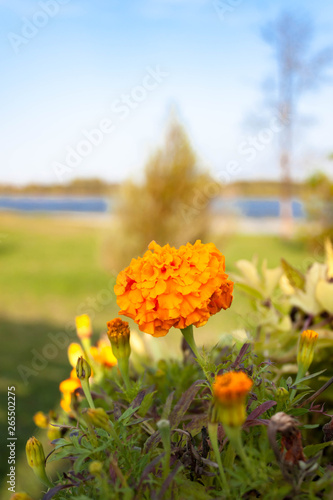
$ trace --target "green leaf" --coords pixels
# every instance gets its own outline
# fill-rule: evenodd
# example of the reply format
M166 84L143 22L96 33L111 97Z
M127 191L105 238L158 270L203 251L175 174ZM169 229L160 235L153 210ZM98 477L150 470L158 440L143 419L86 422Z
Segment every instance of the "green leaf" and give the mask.
M162 414L162 419L168 419L168 418L170 414L172 404L175 392L176 391L172 391L168 396L165 403Z
M288 411L289 416L290 415L295 416L300 416L305 414L309 412L308 411L306 408L294 408Z
M304 451L305 455L309 458L315 455L320 451L325 448L333 445L333 441L329 441L327 442L313 445L309 445L305 447L304 446Z
M315 373L302 378L292 385L298 386L301 383L305 381L315 377L325 372L327 370L325 369Z
M134 408L129 407L120 417L118 420L118 422L124 421L125 420L131 417L140 407L139 405L138 407Z
M318 428L319 426L319 424L306 424L304 425L300 428L307 429L311 429Z
M290 284L295 288L305 291L305 279L304 275L288 263L285 259L281 259L281 261L282 267Z

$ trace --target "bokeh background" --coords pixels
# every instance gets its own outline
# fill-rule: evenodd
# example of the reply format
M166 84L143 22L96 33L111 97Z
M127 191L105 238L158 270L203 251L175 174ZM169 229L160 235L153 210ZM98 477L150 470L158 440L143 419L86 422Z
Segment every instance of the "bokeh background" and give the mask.
M113 289L117 272L145 250L151 240L178 245L198 239L213 241L226 257L227 272L234 272L237 259L266 258L269 266L278 265L282 256L303 271L313 259L322 260L324 237L332 234L333 169L332 160L333 6L323 0L294 2L253 0L136 0L129 2L116 0L0 0L1 108L0 128L3 145L0 155L0 276L1 458L0 469L3 480L1 498L9 498L5 482L8 470L6 447L7 387L15 384L17 397L17 490L35 487L23 455L26 439L38 432L31 418L38 409L45 412L59 404L59 383L70 374L63 334L73 333L74 316L87 312L92 317L95 339L104 331L106 322L118 314ZM245 326L249 305L237 290L232 308L195 333L199 345L232 341L231 332ZM176 331L153 343L156 357L180 355L179 336Z

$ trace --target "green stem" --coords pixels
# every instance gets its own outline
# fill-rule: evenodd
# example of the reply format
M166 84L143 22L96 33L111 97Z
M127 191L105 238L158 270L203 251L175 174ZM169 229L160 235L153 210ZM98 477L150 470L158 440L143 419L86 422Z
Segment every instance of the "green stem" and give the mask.
M230 495L230 491L229 486L227 482L225 473L223 467L219 450L217 436L218 424L214 423L209 423L208 426L208 431L210 440L215 456L219 468L220 476L220 480L222 488L226 493L228 497Z
M248 457L245 452L242 441L241 436L241 427L230 427L224 425L224 429L227 436L231 444L244 463L245 466L251 477L254 479L255 475Z
M48 488L53 488L54 486L55 485L51 482L46 474L44 465L40 467L36 467L36 469L34 469L34 471L39 480Z
M129 368L129 359L127 358L120 358L122 359L118 359L118 367L124 382L127 391L130 387Z
M295 381L295 384L297 384L299 380L300 380L304 377L305 373L304 370L302 370L299 368ZM296 394L297 390L297 388L291 391L290 398L290 402L292 402Z
M82 380L81 381L81 385L86 398L90 407L94 409L95 407L90 391L89 381L84 379Z

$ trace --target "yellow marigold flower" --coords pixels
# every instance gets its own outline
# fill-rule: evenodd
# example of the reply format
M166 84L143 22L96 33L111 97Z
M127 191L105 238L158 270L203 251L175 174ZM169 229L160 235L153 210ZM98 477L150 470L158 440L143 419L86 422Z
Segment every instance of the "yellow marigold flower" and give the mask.
M47 428L49 424L49 417L45 414L43 412L39 411L33 416L33 420L36 426L43 429Z
M77 377L75 367L71 372L70 377L59 384L59 389L63 396L60 402L62 409L68 413L71 411L71 397L75 390L81 386L80 380Z
M101 428L107 431L110 431L110 423L109 418L106 412L103 408L89 408L84 411L83 416L87 423L96 427Z
M80 344L76 343L71 343L68 347L67 353L69 361L72 367L76 368L77 361L79 357L84 356L84 353L82 348Z
M303 376L309 368L313 360L314 354L314 349L318 339L318 333L312 330L307 330L302 332L300 338L298 350L297 361L299 368L299 370Z
M82 314L84 315L77 316L75 319L76 324L77 334L80 339L86 338L90 338L92 334L92 329L90 317L86 314Z
M110 343L106 338L102 338L97 342L97 346L91 346L90 353L96 363L106 367L112 367L117 364L117 360L113 353L111 348Z
M9 500L33 500L27 493L23 492L17 492L12 495Z
M95 460L96 461L91 462L89 466L89 472L94 476L100 476L103 471L103 463Z
M130 339L130 331L129 327L128 322L122 321L119 317L107 322L108 329L107 334L110 341L113 353L117 360L127 358L129 358L131 351L129 339Z
M157 337L166 335L171 327L183 329L191 325L198 327L203 326L208 320L210 316L230 307L232 301L233 283L225 272L225 258L213 243L203 244L199 240L193 245L189 243L177 249L168 245L162 247L155 242L151 242L146 253L140 258L132 260L129 266L119 273L114 290L117 296L117 303L121 309L119 313L133 319L138 325L140 330Z
M231 371L222 375L217 376L214 384L213 385L213 394L214 400L212 405L211 418L211 422L220 422L224 425L230 427L237 427L242 425L246 419L246 410L245 403L246 397L253 384L252 380L243 372L235 372Z

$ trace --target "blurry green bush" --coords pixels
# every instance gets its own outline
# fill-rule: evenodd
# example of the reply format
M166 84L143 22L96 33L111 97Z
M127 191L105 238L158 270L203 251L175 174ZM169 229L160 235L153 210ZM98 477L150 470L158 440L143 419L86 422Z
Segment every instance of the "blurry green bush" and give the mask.
M140 255L145 251L150 241L154 240L162 245L169 243L177 247L188 242L193 242L197 239L204 239L209 223L209 208L211 200L219 193L220 187L218 183L211 178L208 172L199 167L199 162L184 128L174 117L170 122L163 148L158 149L149 159L144 170L142 182L126 181L120 190L115 211L115 221L106 248L107 255L105 259L107 267L117 272L128 263L133 255Z

